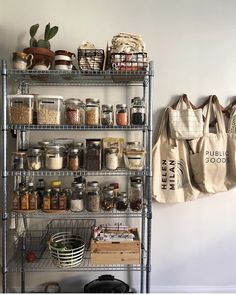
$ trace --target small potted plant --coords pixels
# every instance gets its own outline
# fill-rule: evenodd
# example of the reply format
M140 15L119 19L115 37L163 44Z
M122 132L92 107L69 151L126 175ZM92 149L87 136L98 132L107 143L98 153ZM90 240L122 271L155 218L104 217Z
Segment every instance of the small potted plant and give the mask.
M57 34L58 30L58 26L51 27L49 22L45 27L44 38L45 39L41 39L37 40L35 37L39 27L39 23L31 26L29 31L30 35L30 47L24 49L23 51L27 54L31 54L34 56L32 66L29 68L35 68L33 67L37 64L43 63L47 65L51 66L54 58L55 56L54 52L50 50L51 46L49 40L51 39Z

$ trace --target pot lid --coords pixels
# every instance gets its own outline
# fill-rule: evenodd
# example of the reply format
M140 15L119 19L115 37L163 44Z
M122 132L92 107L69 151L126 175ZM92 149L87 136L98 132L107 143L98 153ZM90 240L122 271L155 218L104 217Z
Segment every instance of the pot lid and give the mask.
M119 279L115 279L114 276L110 275L102 275L97 279L93 281L92 281L86 285L85 285L84 289L85 293L128 293L129 291L129 287L127 284L120 280Z

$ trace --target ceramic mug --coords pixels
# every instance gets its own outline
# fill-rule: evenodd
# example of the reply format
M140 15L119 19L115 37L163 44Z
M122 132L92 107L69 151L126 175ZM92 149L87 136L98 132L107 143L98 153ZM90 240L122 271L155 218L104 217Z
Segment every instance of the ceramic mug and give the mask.
M48 60L42 59L37 60L37 63L33 66L33 70L38 70L45 71L50 69L51 65L51 64Z
M19 70L25 70L31 67L32 66L33 56L32 54L27 54L23 52L17 51L19 52L13 52L13 68Z
M71 61L60 60L56 60L55 63L55 69L58 70L70 70L71 72L73 65Z
M62 50L58 50L56 51L55 52L55 61L61 60L66 61L71 61L75 60L76 57L74 53L68 51Z

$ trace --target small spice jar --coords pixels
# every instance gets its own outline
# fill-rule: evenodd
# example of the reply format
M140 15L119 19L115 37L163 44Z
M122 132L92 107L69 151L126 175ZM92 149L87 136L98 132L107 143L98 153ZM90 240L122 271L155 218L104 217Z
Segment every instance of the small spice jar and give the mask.
M20 210L20 191L14 191L13 195L12 206L12 210Z
M20 209L23 210L29 210L29 192L26 187L26 184L22 182L22 183L19 184L20 198Z
M27 165L26 164L26 153L24 152L13 152L12 155L12 166L13 170L25 170Z
M117 105L116 106L116 124L122 126L124 126L128 125L128 116L127 105L125 104L119 104Z
M138 183L134 182L132 184L131 182L130 194L129 199L130 197L130 207L132 211L140 211L142 209L143 193L143 187L142 183Z
M43 210L50 210L51 208L51 189L49 188L50 189L46 189L46 191L44 192L43 201L43 205L42 203Z
M84 210L84 209L85 191L83 183L72 182L72 193L71 197L70 206L71 211L75 212L79 212Z
M45 167L50 170L59 170L63 168L63 155L64 149L62 146L56 145L51 145L46 148L45 163Z
M74 98L70 98L65 101L65 120L66 124L73 125L82 125L84 124L85 116L85 104L79 99Z
M86 139L86 168L87 170L92 171L101 170L101 140L99 139Z
M96 181L91 181L93 182L88 182L87 186L86 203L86 207L87 211L92 212L98 212L100 209L100 192L99 183Z
M87 98L86 101L85 122L85 124L88 125L99 125L100 123L100 103L99 99L97 99Z
M68 169L72 171L76 171L80 169L79 153L79 149L77 148L72 148L69 150L68 157Z
M74 142L74 143L73 147L78 149L79 163L79 169L83 169L84 167L84 144L85 143L81 142L77 141L79 142Z
M59 208L59 198L61 183L61 181L55 180L53 181L51 181L51 209L54 210L58 210Z
M101 204L101 208L105 211L111 211L114 207L114 201L113 188L109 187L107 187L103 189Z
M128 202L127 193L125 192L121 192L118 196L115 204L116 208L116 210L121 211L126 211L128 207Z
M40 169L41 169L42 159L42 153L40 148L31 148L27 153L27 159L28 169L31 170L36 171Z
M113 106L111 105L105 104L107 105L102 105L101 120L101 124L104 126L113 126L114 124L114 115Z
M105 168L109 170L116 170L118 167L119 162L118 153L118 149L116 148L105 148L104 152L105 158Z
M146 120L146 110L145 103L144 99L143 99L139 97L135 97L131 100L130 117L130 121L131 125L144 125Z

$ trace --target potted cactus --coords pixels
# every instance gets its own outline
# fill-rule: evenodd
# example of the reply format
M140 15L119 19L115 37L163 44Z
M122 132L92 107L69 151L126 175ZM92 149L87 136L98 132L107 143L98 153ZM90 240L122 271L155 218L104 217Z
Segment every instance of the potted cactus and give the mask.
M39 23L31 26L29 31L30 35L30 47L24 49L23 51L28 54L32 54L34 56L33 61L31 68L33 68L37 64L45 64L50 67L52 64L55 55L53 51L50 50L51 46L49 40L53 38L57 33L58 32L58 28L57 26L51 27L49 22L45 28L44 35L44 39L39 39L38 41L35 37L39 27Z

